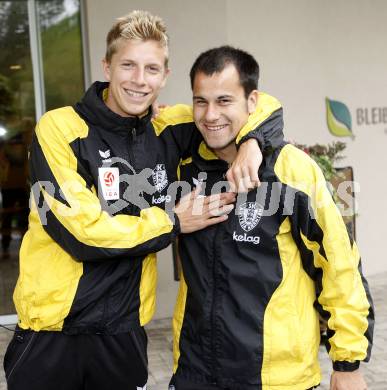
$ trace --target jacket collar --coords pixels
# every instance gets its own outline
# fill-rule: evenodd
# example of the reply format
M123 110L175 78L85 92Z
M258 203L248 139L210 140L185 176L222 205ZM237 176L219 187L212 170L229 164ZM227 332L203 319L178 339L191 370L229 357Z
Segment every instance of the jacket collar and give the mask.
M207 145L204 141L199 131L197 130L199 136L196 141L195 145L192 149L192 158L195 163L200 170L205 171L226 171L228 168L228 164L226 161L219 159L216 155Z

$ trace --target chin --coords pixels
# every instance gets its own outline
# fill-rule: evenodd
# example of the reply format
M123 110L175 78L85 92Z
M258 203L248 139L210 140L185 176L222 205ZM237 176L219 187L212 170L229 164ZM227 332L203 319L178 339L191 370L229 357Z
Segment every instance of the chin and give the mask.
M207 143L207 145L210 149L215 150L213 151L219 150L224 148L224 145L223 144L213 143Z
M215 140L217 141L211 140L205 140L208 147L215 150L216 149L220 149L224 148L227 144L222 140Z
M149 107L148 105L143 105L145 106L134 106L128 107L127 112L131 114L128 114L134 116L139 116L143 114L147 111Z

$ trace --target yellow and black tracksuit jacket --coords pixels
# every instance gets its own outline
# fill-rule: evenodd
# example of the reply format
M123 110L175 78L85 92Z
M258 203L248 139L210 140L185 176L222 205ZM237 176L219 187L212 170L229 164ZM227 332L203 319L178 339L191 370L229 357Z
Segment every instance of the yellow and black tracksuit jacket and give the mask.
M151 113L142 118L124 118L112 112L104 103L109 84L96 82L86 93L82 101L74 107L65 107L45 113L37 125L30 152L30 166L32 187L31 208L28 231L23 240L20 253L20 273L14 295L20 328L33 330L62 331L69 334L80 333L118 333L148 322L154 313L157 272L155 252L166 247L179 231L178 219L163 210L171 200L167 193L168 185L176 180L177 167L189 149L192 137L197 131L192 120L192 109L181 104L165 110L157 119L151 119ZM252 115L239 137L256 137L264 145L266 135L269 146L279 142L281 134L262 134L259 129L248 134L248 128L254 129L256 117ZM280 110L280 104L274 101L273 106Z
M182 264L181 281L173 320L174 342L174 377L205 384L216 384L220 387L229 389L302 390L319 384L321 379L318 358L320 336L319 315L327 321L328 327L327 347L335 370L351 371L357 368L360 361L369 359L372 340L374 313L368 286L362 274L359 253L328 190L321 171L312 159L294 146L285 143L273 151L265 154L259 173L262 185L244 196L238 195L236 206L225 222L191 234L180 234L179 247ZM205 146L200 137L195 138L192 156L181 168L181 180L187 181L194 187L200 177L206 195L219 191L228 164L218 159ZM262 123L263 127L271 126L270 116Z

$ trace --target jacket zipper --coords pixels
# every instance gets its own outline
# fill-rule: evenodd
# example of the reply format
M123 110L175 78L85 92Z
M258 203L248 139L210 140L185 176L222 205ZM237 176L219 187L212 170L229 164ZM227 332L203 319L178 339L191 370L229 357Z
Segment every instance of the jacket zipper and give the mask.
M212 375L213 385L217 386L218 377L216 367L216 363L217 359L216 354L216 313L215 315L216 307L216 303L218 294L217 289L217 278L218 274L217 271L217 267L220 264L219 259L220 254L219 253L217 243L220 242L219 237L222 233L222 227L219 223L216 227L214 243L213 270L213 290L211 312L211 331L212 365Z
M129 163L132 167L133 171L134 170L134 166L132 166L134 163L134 156L131 145L130 146L130 142L128 145L129 159L130 160ZM131 133L131 140L133 144L136 142L136 128L132 128Z
M129 141L128 144L128 150L129 164L131 168L133 175L135 172L135 166L134 168L135 159L132 147ZM136 128L133 127L131 130L131 142L134 144L136 141ZM129 205L130 213L133 214L134 212L134 208L133 204L130 203Z
M217 292L217 266L219 263L217 246L218 238L220 234L221 230L221 226L217 225L216 228L214 243L213 271L213 288L211 312L211 331L212 365L212 373L213 385L217 386L217 376L216 363L217 359L216 352L216 313L215 315L216 307L216 302L218 293Z
M106 321L108 308L109 292L105 298L103 313L101 320L101 324L99 333L103 333L105 329L107 320ZM135 171L134 164L134 157L132 149L130 145L130 143L128 143L128 150L129 164L133 171ZM133 143L135 142L136 138L136 128L132 128L131 132L131 136ZM134 208L132 204L130 204L129 207L131 214L133 214Z

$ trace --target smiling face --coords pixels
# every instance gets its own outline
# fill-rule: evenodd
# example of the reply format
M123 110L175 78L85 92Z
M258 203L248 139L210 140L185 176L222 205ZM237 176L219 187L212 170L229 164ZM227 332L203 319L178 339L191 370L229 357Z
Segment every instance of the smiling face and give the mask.
M250 113L254 111L256 106L258 94L257 90L252 91L247 98L240 82L239 75L234 65L230 64L225 67L221 72L216 72L211 75L207 75L202 72L198 72L195 76L193 87L193 106L194 120L206 143L218 156L227 160L226 156L220 155L227 150L236 150L234 143L235 138L248 119Z
M169 71L166 67L167 49L155 41L151 40L144 41L134 40L126 40L122 39L118 44L117 50L113 55L110 62L103 60L103 68L106 80L110 82L108 97L105 104L114 112L124 117L131 116L140 116L146 113L148 109L158 96L165 83Z

